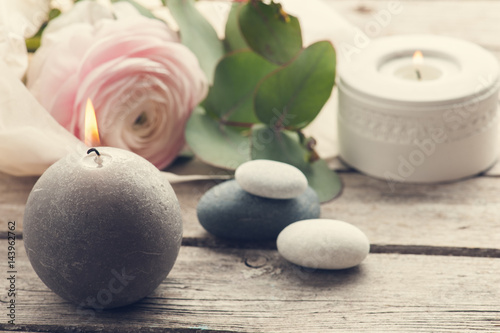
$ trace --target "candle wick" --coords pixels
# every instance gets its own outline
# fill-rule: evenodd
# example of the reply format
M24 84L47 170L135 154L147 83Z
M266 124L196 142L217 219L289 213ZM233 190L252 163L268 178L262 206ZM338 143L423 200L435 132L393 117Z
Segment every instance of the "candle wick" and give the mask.
M96 148L92 148L87 151L87 154L91 154L89 153L94 152L98 155L94 158L94 160L98 165L98 167L102 167L103 160L99 152Z
M89 153L94 152L98 155L96 156L100 156L100 155L99 151L95 148L90 148L87 152L87 154L91 154Z
M417 78L420 82L421 78L421 74L419 70L419 69L414 70L416 71Z

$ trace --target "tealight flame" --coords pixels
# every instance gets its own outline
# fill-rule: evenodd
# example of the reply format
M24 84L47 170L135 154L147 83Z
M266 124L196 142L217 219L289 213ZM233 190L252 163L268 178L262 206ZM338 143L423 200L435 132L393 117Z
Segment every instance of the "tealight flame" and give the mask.
M97 123L95 112L92 102L89 98L87 101L85 113L85 135L84 140L86 145L90 147L100 146L100 141Z
M421 65L423 62L423 55L421 51L416 51L413 55L413 64L416 66Z

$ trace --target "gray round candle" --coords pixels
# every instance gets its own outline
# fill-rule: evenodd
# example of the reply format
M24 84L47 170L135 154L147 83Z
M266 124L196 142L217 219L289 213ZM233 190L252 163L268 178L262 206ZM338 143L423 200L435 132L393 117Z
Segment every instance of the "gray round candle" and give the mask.
M26 206L24 218L24 241L27 254L33 268L42 281L58 295L77 304L81 308L93 308L98 311L107 308L113 308L128 305L148 295L163 281L174 265L182 241L182 222L180 209L175 193L170 185L161 175L158 169L145 159L131 152L115 148L101 147L81 153L73 153L53 164L39 179L30 193Z

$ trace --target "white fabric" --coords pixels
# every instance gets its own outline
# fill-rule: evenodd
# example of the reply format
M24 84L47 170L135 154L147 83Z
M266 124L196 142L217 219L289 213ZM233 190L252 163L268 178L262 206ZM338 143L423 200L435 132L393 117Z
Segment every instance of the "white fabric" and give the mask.
M0 171L19 176L40 175L48 166L75 149L82 148L84 144L57 123L29 92L12 70L7 67L4 62L0 61L0 107Z
M22 78L28 65L28 58L24 38L30 37L36 33L47 15L49 8L49 0L23 0L25 1L0 0L0 59L7 63L8 65L18 78Z

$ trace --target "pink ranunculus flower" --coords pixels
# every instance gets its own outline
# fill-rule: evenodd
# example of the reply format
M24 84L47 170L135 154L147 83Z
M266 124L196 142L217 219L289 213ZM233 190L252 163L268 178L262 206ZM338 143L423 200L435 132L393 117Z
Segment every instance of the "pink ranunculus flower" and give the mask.
M41 45L33 57L27 76L27 87L58 122L80 139L84 140L84 115L87 98L91 99L95 107L102 145L117 147L130 150L144 157L161 169L170 164L184 145L184 133L185 125L194 107L205 98L209 86L194 54L179 42L176 34L162 21L141 16L131 5L125 2L119 2L108 8L91 1L80 1L69 11L51 22L44 33Z

